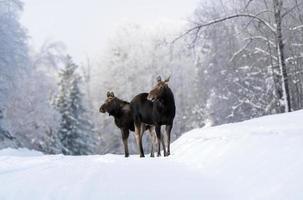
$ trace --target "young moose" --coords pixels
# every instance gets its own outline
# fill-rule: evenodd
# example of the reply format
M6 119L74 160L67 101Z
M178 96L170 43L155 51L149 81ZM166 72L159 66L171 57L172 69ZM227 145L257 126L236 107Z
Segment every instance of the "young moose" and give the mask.
M168 86L169 78L163 81L162 82L161 77L158 77L156 86L148 93L142 93L134 97L131 103L131 108L134 116L135 130L136 137L139 148L140 154L144 156L142 145L142 137L144 125L146 124L155 126L156 133L158 142L158 156L161 156L160 149L160 140L163 147L164 152L164 156L170 155L170 136L173 125L173 121L175 116L175 105L174 96L171 90ZM166 150L161 132L161 128L162 124L166 126L167 140L167 152Z
M113 92L107 92L107 99L106 99L104 104L100 107L99 111L102 113L108 112L109 114L110 115L114 117L114 120L117 127L121 130L125 153L125 157L129 157L128 144L129 131L134 131L134 123L130 105L128 102L121 100L115 96ZM151 144L151 157L155 156L154 155L153 144L153 134L154 136L152 129L154 128L151 126L144 126L143 128L144 130L149 129L152 143Z

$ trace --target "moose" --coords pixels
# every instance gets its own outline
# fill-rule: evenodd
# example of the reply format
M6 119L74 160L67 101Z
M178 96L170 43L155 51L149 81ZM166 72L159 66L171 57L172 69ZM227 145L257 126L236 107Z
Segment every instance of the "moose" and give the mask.
M175 106L175 102L173 93L169 87L168 84L170 77L163 81L162 81L160 75L157 79L157 83L155 87L148 93L141 93L134 97L130 103L131 108L133 116L134 124L135 128L135 132L138 148L140 153L140 157L144 157L144 154L142 144L142 137L144 130L144 126L149 125L155 126L155 128L157 139L157 156L161 156L160 147L160 141L163 147L164 157L170 155L170 136L173 125L176 110ZM167 136L167 152L166 150L164 141L161 132L161 125L165 125L166 132Z
M99 112L104 113L108 113L109 115L114 117L114 121L117 127L120 128L124 147L125 157L129 157L128 143L129 131L133 131L135 130L134 125L133 115L131 109L130 103L126 101L124 101L116 97L115 96L113 92L108 91L107 94L107 98L104 103L99 109ZM145 125L142 129L143 132L148 129L149 130L152 143L151 144L151 152L150 156L154 158L153 140L154 142L154 127L149 125ZM136 138L137 140L137 135ZM143 153L143 148L142 151Z

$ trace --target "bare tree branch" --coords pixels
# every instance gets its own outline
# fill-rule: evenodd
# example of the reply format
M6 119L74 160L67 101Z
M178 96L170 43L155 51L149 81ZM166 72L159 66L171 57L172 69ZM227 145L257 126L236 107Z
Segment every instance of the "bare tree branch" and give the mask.
M253 36L245 39L246 40L262 40L269 43L271 45L275 48L276 48L276 44L272 41L271 41L267 38L263 36Z
M242 52L249 46L252 41L252 39L250 39L245 45L233 54L229 61L230 62L231 62Z
M303 29L303 25L301 25L291 28L291 30Z
M249 7L250 3L254 1L255 0L248 0L248 1L245 6L244 9L245 10Z
M258 13L254 15L257 16L259 17L261 14L268 13L273 13L273 12L267 9L262 11L261 11ZM245 29L251 24L254 19L255 18L251 18L251 19L247 24L244 29Z
M277 57L272 55L268 52L264 50L259 48L255 48L256 51L262 53L267 56L269 56L273 59L277 61L279 59Z
M281 17L283 18L290 13L295 9L302 5L303 3L303 2L301 2L297 4L290 9L285 12L286 13L283 13Z
M222 22L235 18L244 17L252 18L260 22L266 26L267 27L268 27L271 32L275 34L276 29L270 23L263 19L255 15L251 14L247 13L249 14L237 14L221 18L213 20L209 22L204 24L200 24L189 29L179 36L172 41L172 43L173 43L186 35L187 35L194 31L197 31L196 34L199 34L200 30L205 27L209 26Z

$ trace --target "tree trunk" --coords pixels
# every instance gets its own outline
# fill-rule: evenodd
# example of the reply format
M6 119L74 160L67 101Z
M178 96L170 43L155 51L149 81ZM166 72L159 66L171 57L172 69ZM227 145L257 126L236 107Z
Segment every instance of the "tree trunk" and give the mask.
M274 10L274 15L276 26L276 38L278 63L280 70L281 75L282 93L282 99L281 99L284 105L284 112L290 112L291 110L290 97L289 91L288 78L285 61L284 52L284 46L282 34L282 19L281 12L282 8L283 0L273 0Z

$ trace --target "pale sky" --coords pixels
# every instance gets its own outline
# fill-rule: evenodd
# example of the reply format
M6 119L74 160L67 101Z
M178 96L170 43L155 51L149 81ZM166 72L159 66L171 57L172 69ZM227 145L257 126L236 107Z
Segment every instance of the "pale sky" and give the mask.
M73 56L75 60L79 62L88 56L94 59L101 52L105 45L107 40L123 22L142 24L146 25L153 24L167 20L186 20L193 12L199 1L200 0L24 0L25 4L24 11L21 20L24 26L28 29L28 33L31 37L31 42L35 48L39 47L46 40L62 41L66 44L69 53Z

